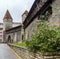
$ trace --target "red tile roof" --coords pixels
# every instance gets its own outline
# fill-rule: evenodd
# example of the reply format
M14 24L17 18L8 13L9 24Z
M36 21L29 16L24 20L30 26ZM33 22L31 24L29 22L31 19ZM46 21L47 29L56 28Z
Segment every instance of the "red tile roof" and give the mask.
M3 19L3 20L6 19L12 19L12 18L8 10L7 10L5 15Z

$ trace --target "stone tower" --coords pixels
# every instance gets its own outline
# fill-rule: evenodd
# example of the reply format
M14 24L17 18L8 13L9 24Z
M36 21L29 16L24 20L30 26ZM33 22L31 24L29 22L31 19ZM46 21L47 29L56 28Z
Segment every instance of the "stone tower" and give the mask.
M13 20L8 10L7 10L5 15L3 19L3 22L4 30L8 30L8 29L12 28L13 24L12 26Z
M22 22L24 22L28 14L28 13L27 9L22 15Z
M24 25L23 24L28 14L28 13L27 9L22 15L22 32L21 30L22 36L22 41L24 38L24 32L25 32L23 28Z

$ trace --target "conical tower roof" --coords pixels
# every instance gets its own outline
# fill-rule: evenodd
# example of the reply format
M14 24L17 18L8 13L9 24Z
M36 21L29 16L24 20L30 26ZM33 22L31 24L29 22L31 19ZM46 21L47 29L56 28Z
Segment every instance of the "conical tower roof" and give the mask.
M8 10L7 10L5 15L3 19L3 20L6 19L12 19L12 18Z

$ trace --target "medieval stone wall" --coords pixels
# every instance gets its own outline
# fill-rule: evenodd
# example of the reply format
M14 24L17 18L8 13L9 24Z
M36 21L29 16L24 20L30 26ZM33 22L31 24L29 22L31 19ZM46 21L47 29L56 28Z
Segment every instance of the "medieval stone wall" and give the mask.
M60 0L55 0L51 6L52 6L52 15L49 20L51 26L52 25L58 25L59 27L60 23Z
M38 23L39 21L37 16L32 23L31 21L31 23L25 30L25 39L31 39L31 38L34 33L34 32L37 28Z
M10 37L12 38L10 38L13 42L22 42L22 38L21 31L16 31L18 32L14 32L12 33L6 34L6 41L10 39L7 37L11 36Z

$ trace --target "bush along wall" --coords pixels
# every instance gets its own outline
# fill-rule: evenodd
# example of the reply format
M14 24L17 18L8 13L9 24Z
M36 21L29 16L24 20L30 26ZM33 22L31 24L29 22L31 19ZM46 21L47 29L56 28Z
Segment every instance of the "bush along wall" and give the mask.
M32 35L32 39L31 40L27 40L26 43L26 47L21 47L23 46L19 47L12 45L9 44L10 47L15 50L16 53L22 57L22 59L60 59L60 27L54 26L48 26L48 25L45 21L41 21L39 25L38 24L38 28L34 33L36 34Z
M26 42L28 49L30 49L30 51L34 52L38 52L38 51L44 54L46 52L59 52L60 50L60 27L56 26L49 26L47 22L45 21L41 21L39 25L38 26L37 30L33 33L36 33L33 35L31 40L29 41L28 39Z

